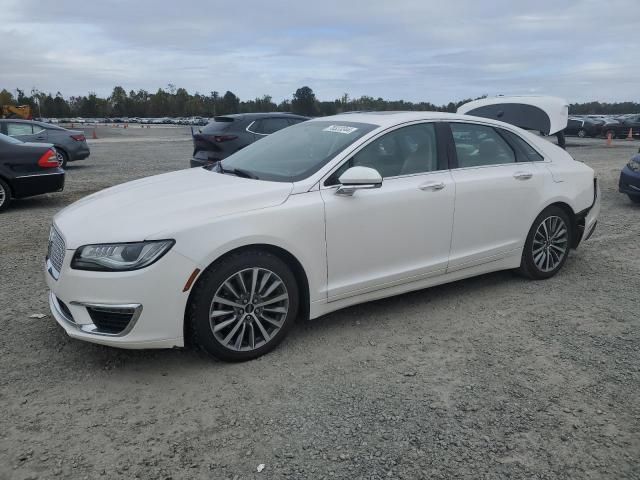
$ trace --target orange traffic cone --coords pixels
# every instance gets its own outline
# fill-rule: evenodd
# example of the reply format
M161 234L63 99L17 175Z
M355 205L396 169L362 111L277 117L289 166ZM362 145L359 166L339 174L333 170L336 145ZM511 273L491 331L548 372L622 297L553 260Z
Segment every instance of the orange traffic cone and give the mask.
M607 146L611 146L612 142L612 134L613 133L609 132L607 134L607 140L606 142Z
M95 127L92 132L92 139L96 139L98 138L97 135Z
M632 128L629 128L628 134L626 138L626 140L633 140L633 135Z

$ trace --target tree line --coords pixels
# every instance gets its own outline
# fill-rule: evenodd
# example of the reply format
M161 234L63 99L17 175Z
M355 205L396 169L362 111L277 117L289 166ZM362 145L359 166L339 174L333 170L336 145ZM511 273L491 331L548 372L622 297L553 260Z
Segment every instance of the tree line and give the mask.
M33 89L28 93L17 87L13 92L6 89L0 90L0 105L30 105L34 116L58 118L81 117L89 118L116 117L183 117L196 116L209 117L226 114L281 111L310 116L327 116L347 111L364 110L382 111L389 110L407 110L455 112L460 105L472 100L471 98L442 105L436 105L429 102L413 102L401 100L389 100L367 96L352 98L346 93L340 98L330 101L319 101L310 87L306 86L297 89L291 98L276 104L270 94L250 100L241 100L230 90L221 95L217 90L204 94L197 92L191 94L185 89L169 84L166 89L160 88L153 94L143 89L126 91L122 86L116 86L109 97L101 98L94 91L82 96L63 97L61 93L52 94ZM640 112L640 103L632 102L606 103L589 102L571 104L569 110L571 114L619 114Z

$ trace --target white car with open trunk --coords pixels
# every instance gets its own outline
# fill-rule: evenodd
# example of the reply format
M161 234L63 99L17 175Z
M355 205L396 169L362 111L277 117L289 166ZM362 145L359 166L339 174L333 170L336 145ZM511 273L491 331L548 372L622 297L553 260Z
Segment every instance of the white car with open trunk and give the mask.
M350 305L499 270L516 269L533 280L555 276L571 251L592 234L600 208L599 189L593 170L548 141L501 121L454 114L422 112L347 113L311 120L280 131L236 153L215 166L172 172L119 185L85 197L54 216L45 268L51 309L58 323L74 338L124 348L182 347L187 339L224 360L244 360L260 356L279 343L297 318L312 319Z

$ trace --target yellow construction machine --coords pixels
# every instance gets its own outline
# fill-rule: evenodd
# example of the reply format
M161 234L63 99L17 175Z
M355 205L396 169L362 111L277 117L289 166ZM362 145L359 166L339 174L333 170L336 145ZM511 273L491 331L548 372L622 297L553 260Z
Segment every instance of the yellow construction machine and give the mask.
M28 119L32 119L31 108L29 105L14 106L16 105L3 105L1 113L2 113L1 118L9 118Z

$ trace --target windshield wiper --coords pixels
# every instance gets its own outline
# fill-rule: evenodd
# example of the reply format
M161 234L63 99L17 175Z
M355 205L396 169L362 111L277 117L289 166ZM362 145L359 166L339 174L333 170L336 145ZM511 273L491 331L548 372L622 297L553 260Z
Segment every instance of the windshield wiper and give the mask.
M237 168L231 169L225 169L221 166L220 165L220 170L224 173L230 173L239 177L242 177L252 179L259 179L259 177L247 170Z
M222 166L222 162L218 161L209 168L217 173L232 174L241 177L252 179L259 179L259 177L253 173L247 170L237 168L231 169L226 169Z

